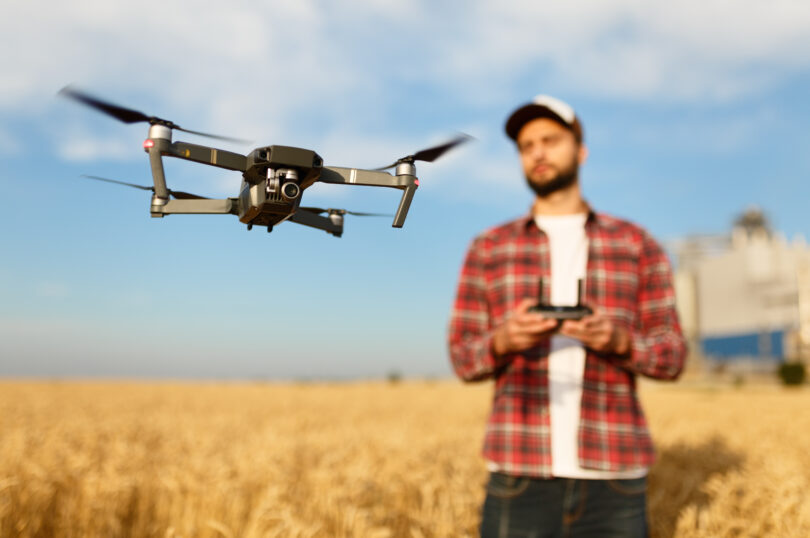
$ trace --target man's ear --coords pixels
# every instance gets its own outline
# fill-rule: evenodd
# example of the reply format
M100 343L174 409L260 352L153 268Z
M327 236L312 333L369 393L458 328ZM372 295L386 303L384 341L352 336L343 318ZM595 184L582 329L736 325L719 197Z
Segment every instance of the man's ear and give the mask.
M587 159L588 155L588 147L583 144L581 144L578 151L578 163L581 165L585 163Z

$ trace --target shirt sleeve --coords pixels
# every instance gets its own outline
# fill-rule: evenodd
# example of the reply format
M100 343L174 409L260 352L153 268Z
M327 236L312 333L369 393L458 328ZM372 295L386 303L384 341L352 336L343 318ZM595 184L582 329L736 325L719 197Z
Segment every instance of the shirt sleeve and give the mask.
M492 333L491 320L486 293L486 283L484 241L479 238L474 241L469 248L462 268L449 324L449 335L448 340L450 359L455 372L464 381L477 381L492 377L500 362L492 351Z
M649 235L644 234L640 259L640 279L637 321L631 332L632 344L629 356L613 358L622 366L636 373L658 379L675 379L680 375L685 362L687 347L681 329L676 308L672 274L668 258L658 244Z

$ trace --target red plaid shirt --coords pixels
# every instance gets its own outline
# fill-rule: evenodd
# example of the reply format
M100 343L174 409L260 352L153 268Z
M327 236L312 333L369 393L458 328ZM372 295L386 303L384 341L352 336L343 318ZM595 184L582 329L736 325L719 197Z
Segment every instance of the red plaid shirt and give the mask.
M670 267L667 257L651 236L638 226L616 218L591 212L585 224L589 245L584 302L610 317L614 323L625 327L632 336L632 352L626 357L587 350L578 436L580 466L591 470L622 471L650 467L655 456L648 428L636 394L636 373L659 379L675 379L681 372L687 350L677 317ZM464 262L449 328L449 350L455 373L465 381L495 379L494 401L485 436L483 456L508 474L542 477L551 477L551 454L548 373L549 342L526 351L499 357L492 354L491 340L494 328L501 325L524 297L537 297L539 278L544 278L544 297L550 297L550 260L548 236L538 228L530 215L484 232L472 242Z

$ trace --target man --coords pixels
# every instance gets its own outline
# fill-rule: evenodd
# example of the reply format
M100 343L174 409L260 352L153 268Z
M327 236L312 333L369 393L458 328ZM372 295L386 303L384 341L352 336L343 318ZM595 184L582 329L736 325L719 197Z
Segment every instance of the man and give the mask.
M654 457L650 436L636 393L636 374L662 379L675 379L683 369L686 347L676 314L670 267L663 250L641 227L592 210L582 196L577 172L587 157L581 122L570 105L549 96L541 96L516 110L505 123L506 134L515 142L529 187L536 193L531 214L484 232L471 243L462 270L449 330L450 355L455 372L465 381L495 379L494 399L482 450L491 472L482 513L481 532L482 537L647 536L646 503L646 476ZM557 321L531 309L535 304L576 305L582 281L582 302L594 311L579 320Z

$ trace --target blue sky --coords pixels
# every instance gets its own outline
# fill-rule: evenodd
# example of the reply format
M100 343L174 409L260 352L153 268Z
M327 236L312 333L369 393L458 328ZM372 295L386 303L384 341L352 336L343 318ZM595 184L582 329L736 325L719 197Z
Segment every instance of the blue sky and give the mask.
M641 223L664 242L693 233L724 233L736 214L756 203L786 236L810 236L807 207L810 196L810 5L800 1L701 0L664 3L631 0L548 2L445 2L372 0L269 2L71 2L10 0L0 6L0 188L5 203L0 219L0 375L210 378L339 378L383 376L392 371L414 376L451 374L443 341L457 275L467 245L477 232L525 212L532 201L502 124L512 109L543 92L573 104L584 124L591 157L582 170L583 190L594 207ZM149 193L81 179L83 173L149 185L149 163L141 148L147 126L125 125L55 95L69 83L125 106L170 119L187 128L247 138L255 145L216 144L240 154L271 143L315 149L332 166L376 167L465 131L477 139L438 162L417 167L421 182L404 229L391 229L389 219L347 217L343 238L285 222L270 235L257 229L247 232L234 216L177 216L149 218ZM395 211L398 190L316 185L304 194L304 204L379 212ZM239 175L179 160L166 163L169 187L217 197L235 196ZM185 134L174 138L202 144L208 141Z

